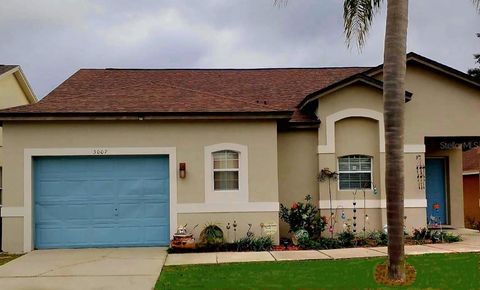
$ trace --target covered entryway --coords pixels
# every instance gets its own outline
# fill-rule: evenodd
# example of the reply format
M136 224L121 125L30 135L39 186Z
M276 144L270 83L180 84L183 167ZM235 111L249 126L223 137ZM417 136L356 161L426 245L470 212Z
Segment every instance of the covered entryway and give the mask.
M446 177L447 159L443 157L431 157L426 159L426 187L427 209L427 225L442 225L447 224L447 194Z
M86 156L34 157L33 162L34 230L34 241L36 249L57 248L116 247L125 246L152 246L169 245L169 161L167 155L159 155L141 156Z

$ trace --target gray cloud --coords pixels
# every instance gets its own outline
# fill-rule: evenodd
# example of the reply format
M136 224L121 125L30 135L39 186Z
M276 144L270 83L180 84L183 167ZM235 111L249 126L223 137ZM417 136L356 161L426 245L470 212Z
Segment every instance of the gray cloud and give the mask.
M207 0L198 1L158 0L2 0L0 4L0 63L21 64L37 94L42 97L81 67L126 67L147 68L180 67L269 67L367 65L378 65L382 59L385 18L383 9L376 18L366 46L361 53L346 48L342 32L342 0L290 0L287 7L281 8L272 6L273 0L243 0L239 1ZM480 31L480 16L474 10L470 0L410 0L409 50L425 55L461 70L474 66L472 53L480 51L480 43L474 35Z

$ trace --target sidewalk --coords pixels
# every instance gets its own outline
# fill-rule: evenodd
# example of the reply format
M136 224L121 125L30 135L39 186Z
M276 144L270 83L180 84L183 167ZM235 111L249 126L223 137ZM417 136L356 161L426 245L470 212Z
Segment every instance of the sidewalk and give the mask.
M169 254L166 259L165 266L177 265L200 264L213 264L242 262L281 261L316 260L333 260L340 259L361 258L378 257L387 256L387 247L373 247L371 248L352 248L325 250L280 251L250 252L224 252L202 253L176 254ZM477 232L466 230L453 231L457 234L461 234L463 241L455 243L447 244L409 245L405 246L405 251L407 255L417 255L437 253L453 253L480 252L480 234Z

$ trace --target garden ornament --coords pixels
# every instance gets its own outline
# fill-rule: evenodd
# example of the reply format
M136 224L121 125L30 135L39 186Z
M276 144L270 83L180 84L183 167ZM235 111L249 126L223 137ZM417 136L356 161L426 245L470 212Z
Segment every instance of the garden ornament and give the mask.
M334 171L332 172L329 168L326 168L322 169L317 179L321 182L328 180L328 187L329 199L330 219L330 228L331 236L333 239L333 231L334 221L333 217L334 217L332 200L331 183L332 180L336 180L338 176L338 173Z

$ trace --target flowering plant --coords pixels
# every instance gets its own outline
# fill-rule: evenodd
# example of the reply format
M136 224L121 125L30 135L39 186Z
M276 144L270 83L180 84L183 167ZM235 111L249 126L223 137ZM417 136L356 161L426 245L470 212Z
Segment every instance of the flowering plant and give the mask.
M294 233L302 229L308 232L309 237L314 238L319 237L321 233L325 228L326 222L326 218L321 216L318 208L314 206L311 202L312 197L308 194L305 198L306 203L300 202L296 202L292 204L290 208L288 208L282 204L280 206L280 218L289 225L289 232Z

